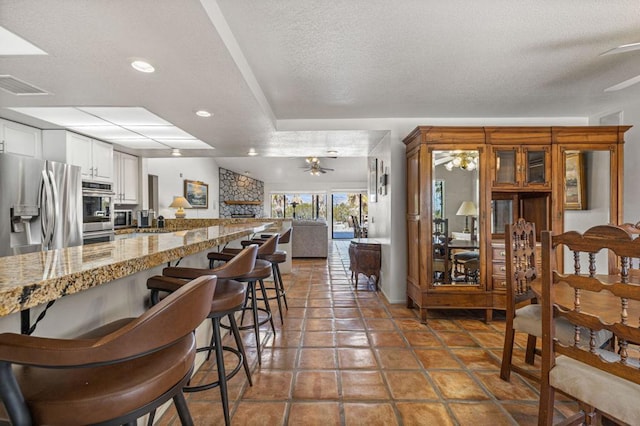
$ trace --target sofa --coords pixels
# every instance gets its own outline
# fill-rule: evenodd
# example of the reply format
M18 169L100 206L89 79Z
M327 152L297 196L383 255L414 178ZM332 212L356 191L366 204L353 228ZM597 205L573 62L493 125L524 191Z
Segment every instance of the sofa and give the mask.
M328 255L328 226L325 220L293 220L292 225L293 230L292 237L292 258L300 258L309 257L307 258L319 257L326 258Z

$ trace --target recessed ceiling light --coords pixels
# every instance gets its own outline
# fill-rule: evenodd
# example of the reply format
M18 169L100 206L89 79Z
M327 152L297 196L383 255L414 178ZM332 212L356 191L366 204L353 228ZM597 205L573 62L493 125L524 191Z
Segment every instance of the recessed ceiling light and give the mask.
M256 149L252 148L248 151L247 155L252 156L256 156L259 154L254 150Z
M200 117L207 118L212 116L213 115L209 112L205 110L198 110L197 112L196 110L196 115Z
M138 60L131 62L131 66L135 69L141 72L147 73L151 73L155 71L155 69L152 65L147 62L139 60Z
M328 149L327 154L332 155L337 155L338 153L338 151L336 150L329 150Z
M171 152L171 155L174 156L182 156L182 154L180 150L181 149L173 148Z

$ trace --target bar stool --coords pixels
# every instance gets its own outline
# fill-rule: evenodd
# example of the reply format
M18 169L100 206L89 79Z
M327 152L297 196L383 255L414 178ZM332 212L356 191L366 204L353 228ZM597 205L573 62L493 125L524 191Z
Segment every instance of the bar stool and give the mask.
M255 333L258 359L259 366L261 364L261 351L260 326L269 322L274 336L276 333L265 285L263 280L271 276L271 263L265 260L257 259L253 270L249 273L241 277L237 278L238 281L247 283L247 292L239 329L242 330L253 329ZM212 252L208 254L210 269L217 261L228 262L243 250L226 248L221 252ZM279 234L274 234L259 246L257 257L274 252L279 238ZM253 317L253 324L243 325L245 314L247 310L251 310ZM259 283L262 297L258 298L256 294L256 283ZM258 307L257 300L262 300L264 304L264 308ZM265 313L265 318L261 320L259 318L259 312Z
M288 310L288 306L286 296L286 291L283 282L279 266L280 263L286 262L287 258L287 253L283 250L278 250L276 245L276 250L272 253L259 254L257 258L269 261L272 267L272 274L274 278L274 287L267 287L266 290L275 290L275 296L268 297L270 301L274 299L277 301L281 323L283 325L283 313L281 299L284 303L285 309ZM245 240L240 243L244 246L247 246L251 244L256 244L261 245L272 235L264 234L258 239ZM290 228L281 235L278 241L278 244L286 244L290 242L293 228Z
M250 385L252 385L250 371L246 355L234 314L243 308L246 297L246 285L233 279L240 277L252 271L255 263L258 249L257 245L250 245L228 262L216 269L204 269L180 267L170 267L163 269L163 276L155 276L148 279L147 286L151 291L152 304L159 299L158 292L173 292L185 285L185 280L205 275L216 275L219 279L215 292L209 302L210 307L208 316L212 321L213 334L211 343L207 346L198 348L197 352L207 351L208 360L212 350L215 352L218 372L218 380L209 383L193 386L189 385L182 388L186 392L196 392L210 389L219 386L223 408L225 424L229 425L230 421L227 385L227 381L237 374L243 365ZM223 345L220 330L222 326L220 320L226 316L229 320L230 327L238 349ZM238 359L238 363L231 372L227 373L225 369L223 351L233 352Z
M46 338L10 333L0 335L0 410L0 422L10 421L14 425L49 424L136 424L136 420L173 398L182 425L194 425L181 389L191 377L196 351L193 330L206 319L216 284L216 276L205 276L188 283L137 318L122 319L98 328L75 339L62 339Z

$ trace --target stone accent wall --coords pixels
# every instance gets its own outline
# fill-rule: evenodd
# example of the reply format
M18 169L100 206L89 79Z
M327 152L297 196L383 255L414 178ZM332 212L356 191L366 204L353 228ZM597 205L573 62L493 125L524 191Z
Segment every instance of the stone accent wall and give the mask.
M219 194L219 218L231 218L233 214L254 215L259 218L264 216L263 208L264 196L264 182L254 179L248 177L220 167L219 172L220 193ZM224 201L245 201L260 202L259 205L242 204L228 205Z

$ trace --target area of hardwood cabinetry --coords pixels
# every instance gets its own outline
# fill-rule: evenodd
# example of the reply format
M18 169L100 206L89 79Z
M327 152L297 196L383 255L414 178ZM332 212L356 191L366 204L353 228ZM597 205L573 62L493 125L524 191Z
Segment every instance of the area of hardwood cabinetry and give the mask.
M491 319L493 309L505 309L506 265L504 242L504 224L514 222L520 217L535 223L538 233L547 229L557 232L564 232L564 195L565 152L590 150L606 152L609 157L609 218L612 223L622 223L622 195L624 134L631 126L537 127L451 127L419 126L404 139L407 155L407 281L407 305L419 307L422 319L426 320L426 309L485 309L487 321ZM433 273L432 206L437 153L472 150L478 153L478 186L479 274L477 283L460 285L454 282L448 285L435 282ZM455 209L450 208L445 212L450 222L455 220Z
M551 190L551 127L489 127L485 128L487 144L491 145L491 185L494 190Z
M41 130L39 129L13 122L8 120L0 119L0 153L9 153L21 155L33 158L40 158L41 154Z
M139 200L138 193L139 182L138 171L138 157L124 153L118 152L114 152L114 182L115 204L138 204Z
M506 249L504 240L494 240L491 245L492 249L492 289L496 291L506 291L506 287L507 283L506 278ZM536 246L536 254L535 252L536 265L538 269L538 273L541 274L541 247L539 243Z
M544 146L491 146L491 185L494 190L550 190L551 186L550 176L551 166L551 144Z

